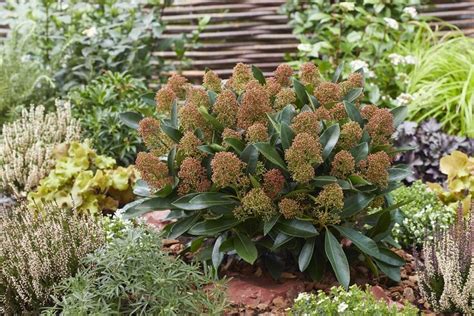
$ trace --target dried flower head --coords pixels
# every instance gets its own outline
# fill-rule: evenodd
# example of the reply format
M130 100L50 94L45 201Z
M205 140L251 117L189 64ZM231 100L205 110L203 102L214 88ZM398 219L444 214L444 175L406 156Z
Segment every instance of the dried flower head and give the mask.
M362 136L363 131L359 124L356 122L348 122L342 126L339 140L337 145L339 149L349 150L358 144Z
M265 192L270 198L274 199L280 192L283 188L285 183L285 179L283 175L280 170L276 169L272 169L268 171L263 175L263 188Z
M227 138L231 138L242 139L242 134L238 131L229 128L225 128L222 133L222 139L224 140Z
M377 109L370 117L366 126L368 132L371 137L373 144L382 145L388 144L391 136L394 133L395 129L393 125L393 116L391 112L387 109Z
M247 65L242 63L238 63L233 69L233 73L231 78L228 81L228 85L234 90L239 93L241 93L245 88L247 84L250 80L254 79L252 73L251 68Z
M137 156L136 162L135 162L137 170L139 171L142 178L148 185L154 189L158 190L162 188L168 184L172 184L172 179L169 175L169 171L166 163L163 162L157 157L152 154L144 152L140 152Z
M337 183L333 183L324 186L322 191L320 192L316 198L315 203L318 209L325 211L337 212L342 210L344 206L344 196L342 188Z
M290 148L285 151L285 159L288 164L288 168L290 171L294 180L301 183L305 183L311 180L315 175L313 165L322 163L322 147L319 141L319 139L307 133L301 133L296 135Z
M282 88L276 95L274 103L274 107L277 111L282 109L286 106L290 104L294 104L296 101L296 95L293 89L289 88Z
M378 109L378 107L372 104L364 106L361 110L361 114L362 118L369 120L375 113Z
M342 90L337 83L327 82L323 82L315 89L314 94L317 99L321 105L328 109L329 109L336 103L341 101L342 97Z
M337 103L334 107L329 110L331 114L332 120L338 121L346 119L348 117L347 114L345 107L343 103Z
M327 210L317 209L317 208L312 210L311 214L313 219L313 224L320 227L325 227L331 225L338 225L341 221L340 214L336 213L331 210Z
M331 170L330 174L341 179L344 179L355 171L355 162L354 158L351 153L345 150L342 150L335 155L331 165Z
M252 143L263 142L267 141L268 137L267 127L264 124L260 123L255 123L248 128L246 132L246 138L247 142Z
M362 73L354 73L350 74L347 80L352 88L363 88L364 86L364 77Z
M181 163L180 169L178 173L178 177L180 180L178 188L178 195L184 195L193 192L204 192L209 190L211 186L211 183L207 177L206 168L202 166L200 160L194 158L188 157Z
M176 95L174 91L168 86L164 86L156 93L155 98L157 112L163 114L167 114L171 112L172 105L176 98Z
M382 151L380 151L375 153L368 155L367 159L359 163L363 175L365 179L374 184L383 188L387 187L388 183L388 176L389 178L388 169L391 164L391 160L387 153Z
M321 81L319 70L315 64L311 62L308 62L301 65L299 75L301 83L305 85L313 85L313 87L317 87Z
M213 106L213 111L216 116L216 118L220 123L226 127L230 127L231 128L235 126L237 118L237 113L239 106L235 94L229 90L225 90L217 96L215 104Z
M199 107L204 106L205 108L209 108L210 107L210 103L209 98L205 89L198 87L190 87L187 89L186 98L186 103L188 104L192 104L199 108Z
M221 80L217 74L211 70L207 70L209 71L206 71L203 77L203 85L206 89L211 90L217 93L221 93L221 84L222 84Z
M206 138L209 138L212 133L212 127L206 121L200 113L196 105L192 104L188 104L180 108L179 112L180 122L181 128L185 131L190 131L194 132L196 129L200 129L204 134Z
M320 121L325 120L327 121L332 120L332 114L330 110L325 108L325 107L322 106L318 108L314 111L316 118Z
M242 219L250 215L263 218L264 220L268 220L270 218L274 215L276 211L271 198L267 196L262 188L254 188L247 193L241 200L241 206L244 212L242 213L234 213L235 217ZM243 214L248 215L243 218Z
M274 77L269 77L271 78L266 79L266 83L265 88L267 92L270 96L276 96L277 94L282 88L280 84L278 82Z
M153 118L143 118L139 123L138 131L140 135L148 149L158 156L166 154L171 147L173 142L167 135L163 133L160 127L160 122Z
M188 80L184 77L180 75L176 74L174 74L168 79L167 86L172 89L178 98L183 99L185 98L187 89L189 86Z
M242 97L242 101L237 113L237 126L243 129L246 129L255 123L259 123L266 124L267 120L266 113L272 112L270 101L268 94L262 86L258 85L254 85L246 90Z
M307 111L309 112L302 112L297 115L293 118L291 127L293 131L297 134L303 133L307 133L313 136L318 136L320 131L320 122L318 121L318 117L316 113Z
M302 208L301 204L297 201L293 199L288 198L284 198L279 202L278 206L280 213L287 219L291 219L296 217L302 215Z
M235 185L239 185L243 176L243 170L247 165L239 159L234 153L228 152L217 152L211 162L212 176L212 182L221 188Z
M290 80L293 74L293 71L291 67L287 64L280 64L274 72L274 76L278 83L283 86L289 86L291 82Z
M180 140L179 145L178 143L178 148L184 157L188 157L201 158L205 156L206 154L198 149L198 145L199 146L203 144L201 140L192 132L190 131L186 131Z

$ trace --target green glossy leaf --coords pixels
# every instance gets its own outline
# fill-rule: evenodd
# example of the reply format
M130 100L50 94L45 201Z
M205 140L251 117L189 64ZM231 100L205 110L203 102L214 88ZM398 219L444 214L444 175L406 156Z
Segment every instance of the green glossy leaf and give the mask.
M162 123L161 126L162 131L176 143L180 143L179 142L183 135L182 134L179 130L168 125L164 123Z
M221 131L225 128L224 127L215 117L208 113L207 109L203 106L200 106L198 110L205 120L213 126L213 128L217 130L217 131Z
M308 95L310 103L309 104L311 105L311 109L314 111L315 110L320 106L319 102L315 96L311 95ZM310 108L304 108L308 106L306 104L301 110L301 112L308 111L310 111Z
M176 155L177 149L175 145L170 151L168 154L167 161L167 163L168 169L171 175L176 175L176 170L175 165Z
M166 210L174 208L171 203L171 199L168 197L154 197L135 201L130 203L126 205L121 209L124 212L123 217L127 219L135 218L152 211L161 210Z
M352 102L356 100L361 94L363 90L363 88L353 88L355 89L351 89L344 97L344 100L348 102Z
M385 264L384 262L378 260L374 260L378 268L392 280L398 283L401 281L400 268L401 267L397 267Z
M283 169L286 170L286 166L283 160L280 156L277 151L271 144L262 142L254 144L255 148L267 159L274 164Z
M235 138L225 138L224 141L226 143L232 147L236 152L239 156L245 148L245 143L239 139Z
M408 114L408 108L405 106L399 106L391 110L391 112L393 116L393 123L395 128L399 126L402 122L404 122Z
M295 136L294 132L292 130L287 124L283 122L281 125L281 140L282 146L284 150L288 149L290 147Z
M322 156L325 161L327 159L336 145L340 135L340 129L339 124L335 124L326 129L320 137L320 141L323 147L323 148Z
M296 94L297 98L300 102L303 106L304 105L309 103L308 96L306 92L306 89L302 83L297 80L298 79L293 78L293 84Z
M391 234L392 226L392 217L390 212L383 212L379 217L375 226L373 227L368 231L368 235L372 237L375 241L379 241L383 239L385 237Z
M265 85L266 84L266 80L261 70L257 67L253 65L252 66L252 72L254 77L261 85Z
M405 260L390 250L389 249L380 247L379 250L379 254L373 257L379 261L384 263L388 265L395 266L399 267L405 264Z
M196 147L198 148L198 149L203 152L211 155L214 155L216 151L210 146L208 145L200 145Z
M257 258L258 256L258 251L255 245L252 241L247 235L243 233L237 232L236 237L234 241L234 246L237 253L243 260L251 264L253 264Z
M264 222L264 236L266 236L272 229L275 225L279 219L280 218L280 214L274 216L267 221Z
M235 226L239 224L238 220L234 218L222 218L217 219L213 220L207 220L197 223L187 232L192 235L203 236L201 235L207 236L211 236L215 235L220 232L228 230Z
M289 220L281 219L276 223L275 227L278 231L290 236L304 238L309 238L318 235L318 232L314 226L311 222L294 219Z
M217 93L213 91L209 90L207 91L209 92L207 92L209 100L211 105L214 105L216 101L217 97Z
M133 129L138 129L139 125L139 122L144 118L142 114L135 112L125 112L119 114L119 117L122 123L128 127L132 128Z
M252 143L246 146L246 147L242 152L240 156L240 159L246 163L247 163L246 173L250 174L254 174L255 173L259 155L259 152Z
M221 252L220 248L225 239L225 235L223 234L216 239L216 240L213 247L212 254L212 258L211 256L213 266L217 271L224 257L224 253L222 252Z
M337 178L332 176L318 176L313 179L312 182L315 186L321 188L329 184L335 183L337 182Z
M388 171L389 175L389 181L394 181L394 182L403 180L414 173L413 172L411 169L394 168L390 168Z
M348 177L348 178L352 184L356 186L363 185L369 185L372 184L360 176L358 175L352 175Z
M269 252L270 253L265 253L263 258L264 260L264 264L267 270L271 275L273 279L278 280L281 276L282 272L284 271L285 265L284 261L278 256L274 254Z
M348 217L352 216L366 208L374 198L374 196L359 192L356 193L344 199L344 206L343 211L341 215L343 217Z
M315 244L315 238L308 238L302 248L298 258L298 263L300 271L305 271L310 263L311 260L313 255Z
M171 126L177 129L179 127L178 125L178 121L177 104L176 100L174 100L171 108L170 119Z
M292 124L291 123L296 113L294 107L291 105L287 105L281 110L280 115L280 120L278 120L282 123L286 123L288 126Z
M169 232L168 237L170 239L175 239L177 238L189 230L197 221L200 218L201 214L199 213L194 213L194 214L183 219L178 220L177 222L173 224Z
M356 146L351 149L351 151L350 151L355 160L356 164L361 161L366 159L368 155L369 151L369 147L367 142L363 142Z
M337 230L338 230L340 234L350 240L364 253L371 256L375 256L379 254L379 251L377 245L373 240L368 237L364 235L359 231L352 229L348 227L338 226L332 226Z
M184 196L180 198L173 202L173 207L185 210L199 210L206 209L212 207L226 205L235 204L236 202L230 195L218 192L205 192L203 193L192 193Z
M333 83L337 83L342 73L344 66L344 64L342 63L338 65L334 74L333 73L332 81Z
M329 229L326 229L325 238L325 252L335 274L337 279L342 286L347 290L349 286L350 280L350 274L349 265L345 254L340 244L333 234L331 233Z
M352 102L348 102L344 100L343 103L345 107L347 113L350 119L354 121L360 123L358 124L363 124L363 119L359 111Z
M288 242L294 238L295 237L290 236L280 232L275 238L274 243L272 247L273 250L277 250L280 247Z
M318 253L318 251L314 251L313 254L312 259L309 265L306 270L309 275L313 281L319 281L323 279L325 268L325 261L322 255L323 254Z

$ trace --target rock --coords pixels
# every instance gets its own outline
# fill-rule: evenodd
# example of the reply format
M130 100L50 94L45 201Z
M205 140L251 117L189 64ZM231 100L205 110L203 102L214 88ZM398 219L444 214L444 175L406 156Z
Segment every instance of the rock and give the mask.
M404 289L403 293L403 297L410 302L415 302L416 298L413 289L409 287L408 287Z
M383 289L379 286L373 286L372 288L371 286L371 291L374 296L377 300L383 300L388 303L390 300Z
M305 288L303 281L293 279L284 281L283 283L278 283L269 278L252 278L241 276L237 276L230 280L227 285L227 293L229 300L232 304L248 306L250 305L255 306L262 304L270 305L276 298L276 303L282 303L281 301L285 302L285 299L292 300L296 297L298 293L303 292Z
M159 231L163 230L164 227L168 224L172 222L173 221L167 220L164 219L169 215L170 211L168 210L164 210L166 211L154 211L143 215L142 218L144 218L146 223L152 226L158 230Z
M285 307L287 304L285 300L282 296L278 296L274 298L272 302L273 304L274 305L279 308Z

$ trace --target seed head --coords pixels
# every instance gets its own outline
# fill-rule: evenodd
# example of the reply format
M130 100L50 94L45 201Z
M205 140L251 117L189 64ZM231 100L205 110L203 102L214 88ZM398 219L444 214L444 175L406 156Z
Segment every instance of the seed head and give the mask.
M352 155L346 150L342 150L335 155L332 162L331 175L341 179L343 179L355 172L355 161Z
M209 71L206 71L203 77L203 85L206 89L211 90L217 93L221 93L221 84L222 84L221 80L217 74L211 70L207 70Z
M282 88L280 84L278 82L274 77L269 77L271 78L266 79L266 83L265 88L269 96L276 96L277 94Z
M339 140L337 144L338 148L344 149L345 150L349 150L358 144L362 136L363 131L358 123L353 121L347 123L342 126Z
M293 89L289 88L282 88L277 94L275 98L274 105L275 110L277 110L277 111L282 109L286 106L290 104L294 104L296 101L296 95Z
M152 188L158 190L162 188L166 185L172 183L172 179L169 175L169 171L166 163L162 162L159 158L152 154L144 152L139 152L135 164L143 180Z
M260 123L255 123L247 129L246 136L246 138L247 142L252 143L263 142L267 141L268 137L267 127L264 124Z
M295 200L288 198L283 198L279 203L278 205L280 213L287 219L291 219L296 217L302 215L302 208L299 202Z
M292 123L291 127L293 131L297 134L303 133L307 133L313 136L318 136L320 131L320 123L318 120L318 115L314 112L302 112L294 117Z
M268 94L262 86L258 85L253 85L246 90L242 97L242 101L237 113L237 124L239 128L246 129L255 123L259 123L266 124L267 119L266 114L272 112L270 101Z
M314 94L317 99L321 105L328 109L329 109L336 103L341 101L342 97L342 91L339 85L335 83L329 82L323 82L315 89Z
M268 171L263 175L263 187L265 192L270 198L274 199L279 193L283 188L285 183L285 179L283 175L280 170L276 169L272 169Z
M239 106L235 94L229 90L225 90L217 96L216 101L213 107L213 112L216 116L216 118L220 123L226 127L230 127L231 128L235 126L237 118L237 113Z
M334 107L330 109L332 120L338 121L343 120L347 118L347 113L345 107L343 103L337 103Z
M342 188L337 183L333 183L324 186L322 191L318 195L315 201L316 205L319 210L337 212L342 210L344 206L344 196Z
M245 88L245 87L250 80L254 79L252 73L251 69L249 66L242 63L239 63L234 67L232 76L228 81L228 85L234 90L239 93L243 92Z
M386 188L388 184L388 176L389 178L388 169L391 164L391 160L387 153L382 151L372 154L368 155L367 159L358 164L365 179L374 184L382 188Z
M301 65L300 69L300 73L299 75L301 83L305 85L313 85L313 87L317 87L321 81L319 70L315 64L311 62L308 62Z
M194 157L199 159L207 155L203 152L198 149L198 146L202 145L203 143L194 133L190 131L186 131L180 141L178 145L178 148L183 155L183 157Z
M188 105L190 104L194 105L199 108L199 107L204 106L205 108L209 108L210 107L210 103L209 98L206 91L202 88L190 87L187 90L186 98L186 102Z
M182 163L180 167L180 171L178 173L178 177L180 181L178 188L178 195L184 195L193 192L204 192L209 190L211 186L211 182L207 178L207 174L206 169L201 164L200 160L195 158L187 157Z
M319 141L319 139L307 133L301 133L296 135L290 148L285 151L285 159L288 163L288 167L294 180L301 183L305 183L311 180L316 174L312 165L322 163L322 147Z
M267 196L262 188L254 188L247 193L241 200L241 205L245 213L254 215L255 216L260 217L266 220L270 219L275 213L276 211L271 198Z
M374 105L365 105L361 110L361 116L365 119L369 120L375 113L378 109L378 107Z
M325 120L328 121L332 120L332 115L331 111L322 106L321 106L314 111L314 112L316 116L319 121Z
M280 64L274 72L274 76L278 83L283 86L289 86L291 82L290 80L293 74L293 71L291 67L287 64Z
M371 116L366 126L368 132L372 139L373 144L381 145L385 145L389 143L389 139L395 130L393 126L393 116L388 109L377 109Z
M243 170L247 165L239 159L234 153L228 152L217 152L211 162L212 176L212 182L218 186L218 187L222 188L234 185L239 185L243 176Z
M165 86L159 90L156 94L155 99L157 112L162 114L166 114L170 113L171 109L173 103L176 98L176 94L169 86Z
M176 74L174 74L168 79L167 86L173 90L176 95L177 96L181 99L184 99L186 95L186 91L189 85L188 80L184 77L180 75Z

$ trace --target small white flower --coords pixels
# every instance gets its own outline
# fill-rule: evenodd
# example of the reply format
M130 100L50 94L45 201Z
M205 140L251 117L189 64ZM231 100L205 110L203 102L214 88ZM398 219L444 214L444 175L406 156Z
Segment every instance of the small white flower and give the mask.
M300 292L295 300L295 302L301 301L302 300L307 301L309 300L311 296L309 294L305 292L301 292L301 294Z
M405 93L401 93L396 99L395 101L398 105L403 106L403 105L407 105L413 101L414 99L414 98L411 94Z
M418 13L415 7L405 7L403 10L404 13L408 14L411 18L416 18L418 14Z
M347 304L344 302L343 302L339 304L338 307L338 313L342 313L343 312L348 308L348 304Z
M392 28L393 29L398 30L399 26L398 22L394 19L386 17L385 19L384 17L384 20L388 27Z
M405 60L404 57L398 54L394 53L390 54L389 54L388 58L389 58L391 63L396 66L402 63L404 63Z
M367 62L366 62L362 60L355 60L350 62L351 71L353 71L353 72L359 69L363 68L364 72L368 72L368 66Z
M347 11L353 11L355 8L355 4L352 2L341 2L339 5L341 8Z
M411 65L415 65L417 62L417 58L411 55L408 55L404 57L404 59L405 63Z
M91 27L87 29L86 29L81 33L84 35L85 35L90 38L95 37L98 33L97 29L94 25L93 27Z

